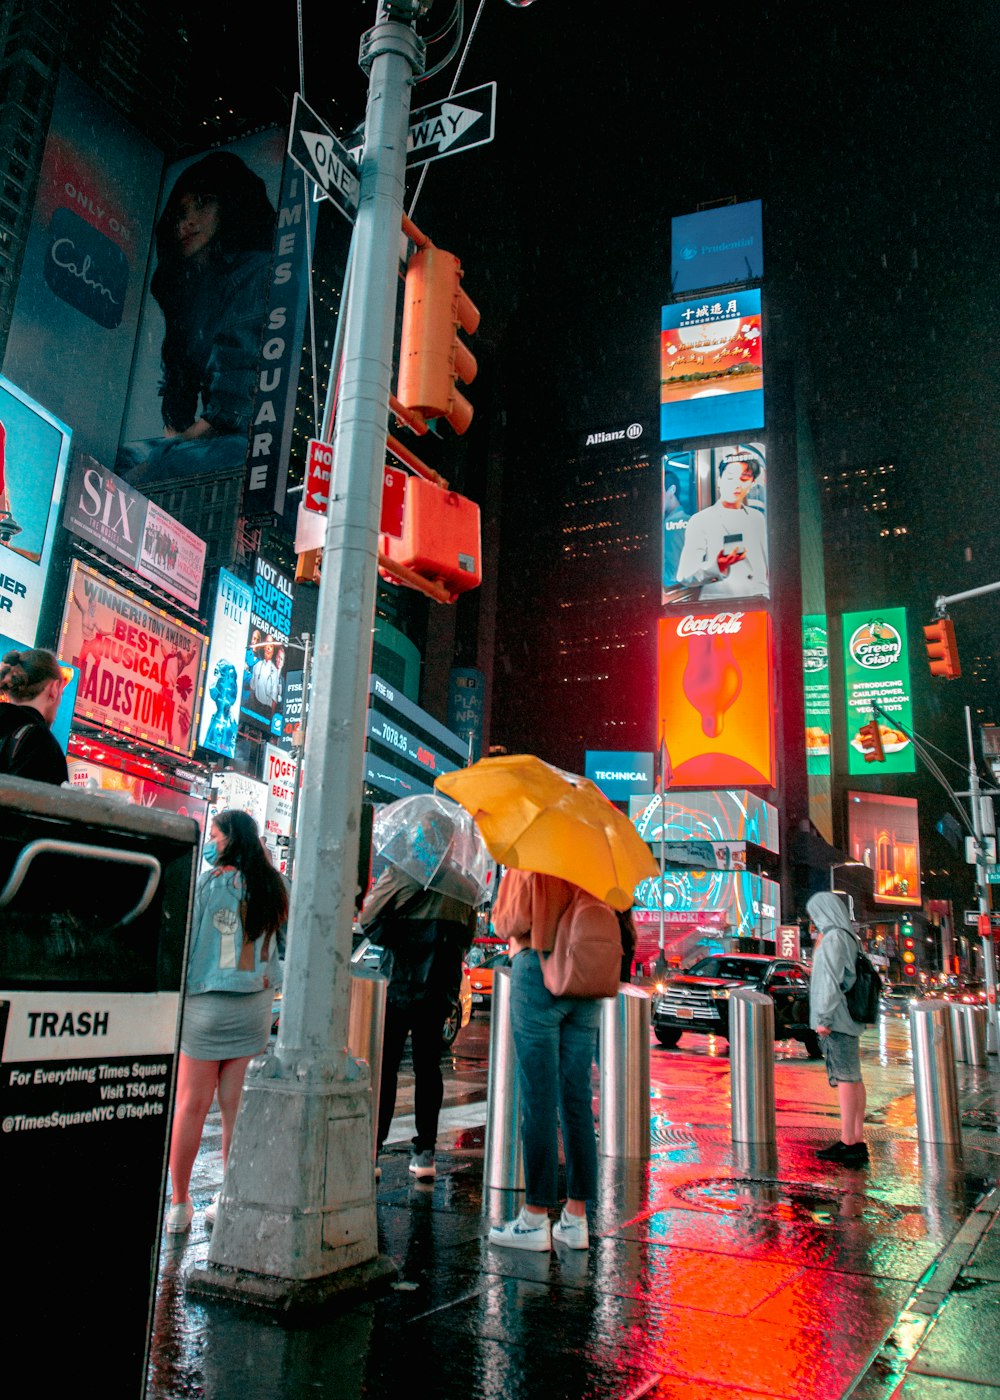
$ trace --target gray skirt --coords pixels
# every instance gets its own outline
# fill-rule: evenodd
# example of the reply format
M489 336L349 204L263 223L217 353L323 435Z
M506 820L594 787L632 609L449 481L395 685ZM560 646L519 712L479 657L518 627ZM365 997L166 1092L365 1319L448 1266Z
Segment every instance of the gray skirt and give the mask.
M267 989L254 993L209 992L185 997L181 1036L181 1051L193 1059L215 1061L258 1055L266 1048L270 1034L273 997L273 990Z

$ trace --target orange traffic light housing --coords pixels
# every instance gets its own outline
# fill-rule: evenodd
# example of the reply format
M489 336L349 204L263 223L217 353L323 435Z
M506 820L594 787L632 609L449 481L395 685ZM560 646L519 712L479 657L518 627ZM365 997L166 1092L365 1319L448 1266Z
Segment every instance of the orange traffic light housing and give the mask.
M463 272L458 257L429 243L411 255L406 272L397 397L406 408L418 411L427 419L445 418L459 435L467 430L473 417L473 408L456 387L456 380L468 385L474 380L478 367L474 356L459 338L459 331L475 332L480 322L480 312L461 287Z
M961 677L961 668L957 648L954 626L949 618L942 618L924 627L925 645L931 674L949 679Z
M858 731L865 763L880 762L885 762L884 749L877 719L873 718Z

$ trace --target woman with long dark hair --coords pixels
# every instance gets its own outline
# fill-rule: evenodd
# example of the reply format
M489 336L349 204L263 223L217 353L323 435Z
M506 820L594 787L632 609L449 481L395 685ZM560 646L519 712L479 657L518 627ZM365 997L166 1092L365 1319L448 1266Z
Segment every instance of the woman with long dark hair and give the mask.
M259 357L276 216L262 180L234 153L214 152L184 170L178 177L156 228L157 266L151 281L151 293L164 313L165 331L161 354L163 437L125 445L118 457L122 470L135 469L134 482L237 464L245 454L255 374Z
M218 813L211 825L204 856L213 867L199 880L194 903L170 1159L172 1203L167 1218L167 1231L180 1234L190 1227L194 1211L189 1195L190 1178L208 1111L217 1093L221 1112L223 1166L227 1159L247 1065L266 1048L270 1031L273 991L278 974L277 935L287 918L288 900L284 884L262 851L256 824L244 811L226 810ZM206 1209L206 1223L214 1223L217 1198Z

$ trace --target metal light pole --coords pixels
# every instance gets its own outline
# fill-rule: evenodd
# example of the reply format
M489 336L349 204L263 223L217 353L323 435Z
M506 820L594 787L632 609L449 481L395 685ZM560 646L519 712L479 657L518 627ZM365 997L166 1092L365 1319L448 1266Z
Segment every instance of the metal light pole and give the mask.
M365 1290L393 1267L378 1257L371 1150L373 1129L368 1071L347 1053L351 939L360 826L365 707L377 569L377 540L388 413L411 82L423 68L423 45L411 24L424 7L419 0L381 0L376 25L363 37L361 63L370 75L359 203L353 238L350 298L346 310L343 364L316 632L314 697L304 758L298 868L293 886L280 1033L275 1050L254 1062L247 1079L206 1268L189 1277L189 1287L282 1308Z
M990 917L989 887L985 867L985 850L983 838L980 785L974 750L970 707L965 706L965 714L969 757L970 807L975 841L976 873L979 906L981 943L987 994L987 1052L996 1054L1000 1045L1000 1026L998 1018L996 966Z

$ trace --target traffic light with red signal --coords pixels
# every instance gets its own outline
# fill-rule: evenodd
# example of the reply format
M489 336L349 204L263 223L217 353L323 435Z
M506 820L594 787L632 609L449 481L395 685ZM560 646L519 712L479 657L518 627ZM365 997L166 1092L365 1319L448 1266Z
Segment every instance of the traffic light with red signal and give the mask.
M472 420L473 408L456 387L456 381L470 384L477 374L477 361L459 337L459 331L474 332L479 324L480 312L460 286L464 274L458 257L429 243L410 256L406 272L397 397L406 408L419 411L426 419L446 418L456 433L465 433Z
M885 762L885 756L882 739L877 718L873 717L869 722L860 729L858 736L866 763L879 762Z
M945 617L937 620L929 625L924 626L925 644L931 674L949 679L961 677L961 667L958 654L954 626L950 619Z
M916 962L916 950L915 939L913 935L913 924L905 920L900 927L901 959L904 967L904 971L907 976L916 976L917 971Z

